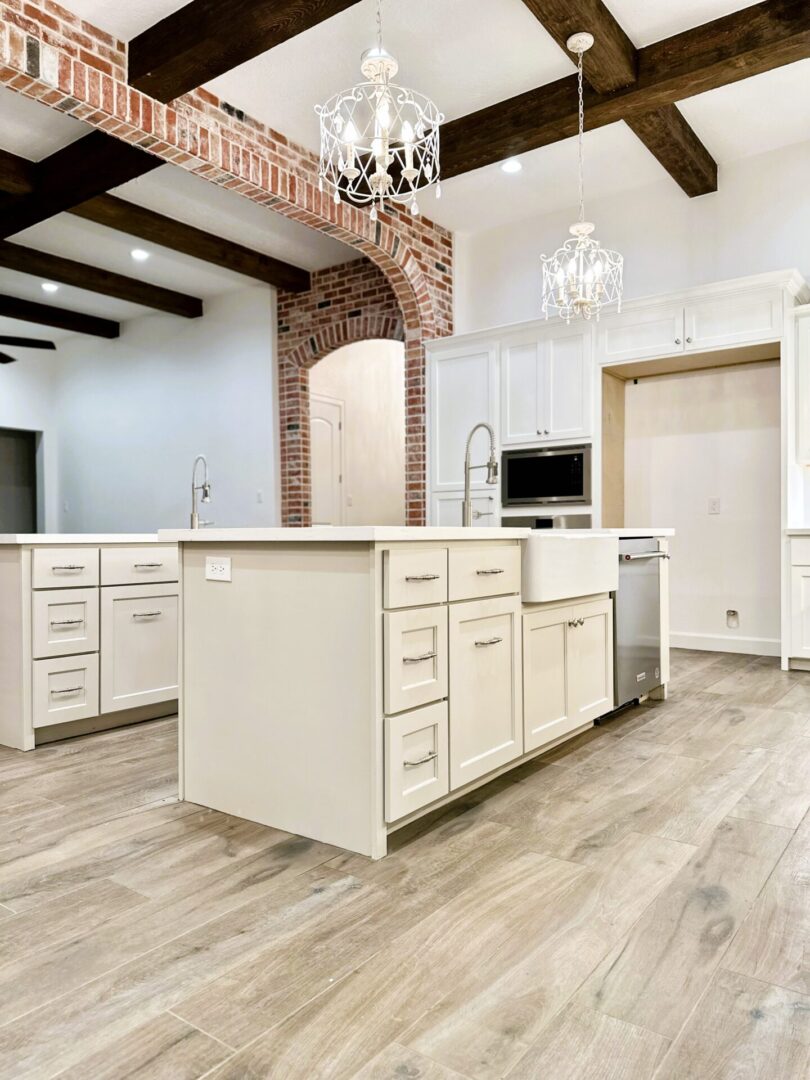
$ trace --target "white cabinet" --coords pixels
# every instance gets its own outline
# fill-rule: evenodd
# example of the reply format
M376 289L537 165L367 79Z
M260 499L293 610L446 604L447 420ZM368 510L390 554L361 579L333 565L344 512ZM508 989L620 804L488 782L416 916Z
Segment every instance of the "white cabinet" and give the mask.
M488 422L494 427L497 423L497 345L493 343L472 343L463 347L433 348L429 356L429 400L428 404L430 488L433 492L463 488L464 483L463 467L466 440L472 428L479 422ZM489 454L488 434L482 430L476 434L471 447L474 464L486 462ZM486 486L483 471L473 474L472 486L479 489Z
M38 660L33 661L32 688L32 708L34 729L92 717L98 715L99 693L99 673L97 652L82 655Z
M555 741L610 711L613 706L612 604L608 597L584 603L568 604L545 608L525 614L523 620L524 737L526 753Z
M451 604L449 611L450 690L450 788L454 790L502 766L523 753L522 694L520 675L520 601L519 596Z
M99 591L96 587L40 590L33 593L32 611L33 623L32 633L33 657L36 659L97 651L99 644Z
M649 359L682 351L684 338L684 309L682 304L667 306L659 305L631 310L602 318L597 330L597 357L601 365L641 359Z
M449 788L448 755L448 718L447 703L443 701L426 707L392 717L387 717L385 723L385 817L388 822L395 821L448 794Z
M590 328L557 326L553 325L505 338L501 346L501 440L504 445L535 443L547 440L573 440L589 437L591 433L592 335Z
M178 585L130 585L108 587L102 590L101 605L101 712L108 712L161 702L178 696Z
M430 524L435 526L450 527L462 526L463 522L462 512L464 495L463 490L456 491L432 493L430 503ZM487 491L498 493L498 488L493 486L477 492L472 492L472 525L477 528L496 527L500 525L501 511L497 494L487 494Z
M791 566L791 628L790 657L810 660L810 566L795 566Z
M447 610L446 605L389 612L384 615L384 707L387 714L397 713L439 700L447 696L448 648Z
M796 394L797 460L800 465L810 465L810 309L805 309L796 319L796 367L797 377Z

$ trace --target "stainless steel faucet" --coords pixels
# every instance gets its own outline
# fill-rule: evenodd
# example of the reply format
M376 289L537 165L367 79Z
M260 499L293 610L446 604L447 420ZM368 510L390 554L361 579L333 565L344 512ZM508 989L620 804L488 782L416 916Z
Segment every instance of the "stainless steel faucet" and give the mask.
M192 474L192 508L190 518L190 529L197 529L203 526L213 524L213 522L200 520L197 508L197 493L201 492L201 503L211 503L211 486L209 480L207 460L204 455L200 454L195 459ZM201 462L203 466L203 476L202 483L197 484L197 467Z
M465 451L464 470L464 500L462 506L462 525L468 527L472 525L473 515L471 496L471 475L472 470L487 469L486 483L493 485L498 483L498 465L495 446L495 434L491 425L483 421L475 425L468 435ZM479 429L487 429L490 439L490 455L487 464L471 466L471 441Z

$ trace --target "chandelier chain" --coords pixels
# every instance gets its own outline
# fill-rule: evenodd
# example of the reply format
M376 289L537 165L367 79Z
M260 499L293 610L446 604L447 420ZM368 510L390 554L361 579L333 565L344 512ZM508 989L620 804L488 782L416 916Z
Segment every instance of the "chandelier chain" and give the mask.
M579 222L585 221L584 206L584 103L583 78L583 52L579 50L578 57L578 169L579 191Z
M382 50L383 35L382 34L382 0L377 0L376 13L377 37L377 44L380 51Z

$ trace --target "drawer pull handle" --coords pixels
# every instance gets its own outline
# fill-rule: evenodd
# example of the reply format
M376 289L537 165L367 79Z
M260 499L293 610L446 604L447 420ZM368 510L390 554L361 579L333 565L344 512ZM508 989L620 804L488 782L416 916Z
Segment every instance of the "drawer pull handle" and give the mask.
M52 565L52 571L81 571L85 569L85 565L75 564L66 564L62 565Z
M405 768L413 768L429 762L437 758L439 753L436 751L430 751L421 758L412 761L404 760L403 764Z
M145 562L141 563L134 563L133 566L134 569L151 569L160 568L163 566L162 562Z
M494 637L475 641L475 647L485 647L495 645L502 642L503 638L499 636Z
M584 625L584 618L579 618L568 621L568 626L574 628Z
M423 574L406 576L405 581L411 583L439 580L440 575L436 573L425 573Z
M62 689L52 689L50 692L52 696L61 695L70 695L82 692L84 690L84 686L78 686Z
M416 664L436 658L437 654L435 651L430 652L418 656L410 657L403 657L403 663L408 664Z
M158 617L163 614L161 610L157 610L153 611L141 612L136 612L132 613L132 619L145 619Z
M86 621L82 618L70 618L72 619L54 620L50 621L50 627L80 625Z
M494 575L498 575L503 573L506 571L502 568L492 568L488 569L480 569L476 571L476 574L481 576Z

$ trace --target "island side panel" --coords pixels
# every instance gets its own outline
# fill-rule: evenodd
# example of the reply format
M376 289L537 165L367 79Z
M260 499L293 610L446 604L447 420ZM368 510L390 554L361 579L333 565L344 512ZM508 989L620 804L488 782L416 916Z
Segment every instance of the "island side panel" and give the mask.
M367 543L183 543L183 751L186 800L365 854L375 854L375 783L380 766L374 759L374 684L373 563ZM209 555L230 557L232 582L205 581L205 560Z
M1 546L0 551L0 745L22 750L33 747L33 730L30 719L26 720L24 692L26 659L24 645L25 639L23 620L24 595L22 548L13 546Z

